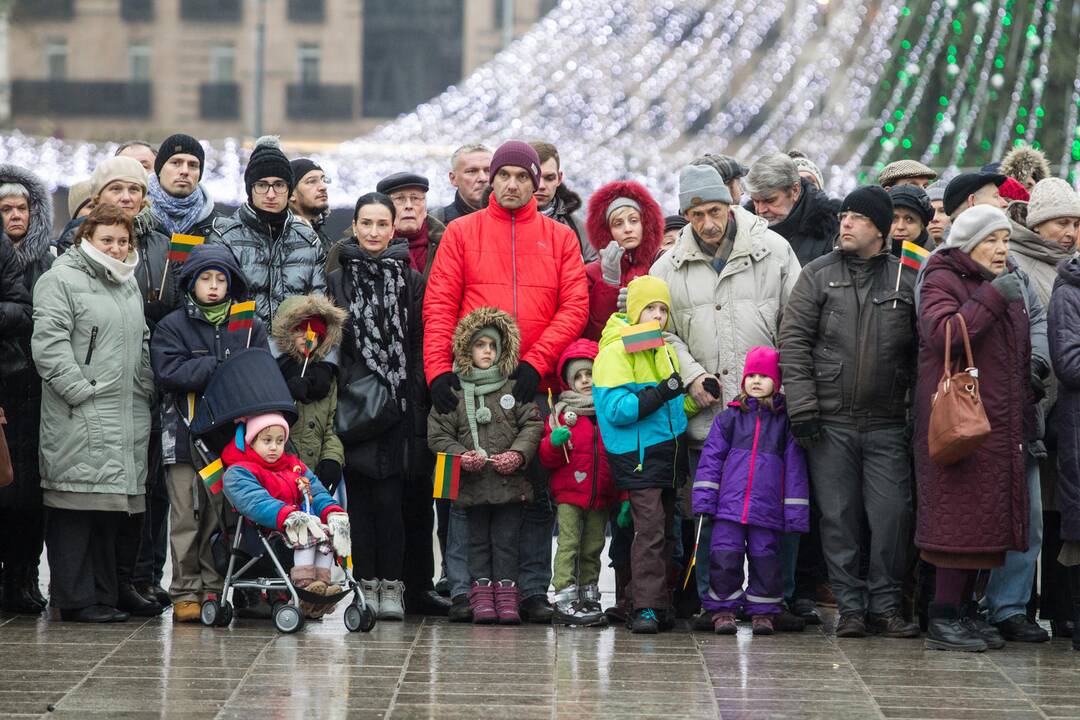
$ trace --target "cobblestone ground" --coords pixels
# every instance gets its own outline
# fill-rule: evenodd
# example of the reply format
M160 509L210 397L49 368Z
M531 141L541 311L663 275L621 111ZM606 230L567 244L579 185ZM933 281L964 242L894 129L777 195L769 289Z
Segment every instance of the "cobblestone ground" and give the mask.
M297 635L279 635L268 621L238 620L227 630L173 625L169 616L112 625L91 626L0 614L0 714L55 718L439 718L569 718L975 718L979 720L1080 717L1080 656L1062 639L1036 647L1010 643L1006 650L973 655L923 651L921 640L835 640L831 621L803 633L754 638L745 626L735 638L690 633L686 627L655 637L632 636L624 627L593 630L530 626L499 628L449 624L443 619L409 618L405 623L381 622L371 634L347 633L339 611L320 622L309 622Z

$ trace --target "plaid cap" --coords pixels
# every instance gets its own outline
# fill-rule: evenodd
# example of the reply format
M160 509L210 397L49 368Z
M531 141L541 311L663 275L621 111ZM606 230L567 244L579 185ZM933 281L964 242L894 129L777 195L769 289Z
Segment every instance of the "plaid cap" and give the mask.
M748 172L748 168L740 163L735 159L729 156L716 154L706 153L706 154L692 161L690 165L710 165L719 173L724 183L727 184L741 177L745 177Z
M880 172L877 179L878 184L884 186L894 183L900 179L924 177L931 179L937 178L937 173L927 166L915 160L903 159L888 164Z

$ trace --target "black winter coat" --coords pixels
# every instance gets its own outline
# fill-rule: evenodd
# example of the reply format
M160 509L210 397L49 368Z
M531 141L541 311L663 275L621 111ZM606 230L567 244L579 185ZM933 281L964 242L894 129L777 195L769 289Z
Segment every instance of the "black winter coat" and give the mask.
M1048 330L1051 360L1058 383L1058 394L1054 412L1057 429L1058 473L1057 486L1058 502L1061 515L1061 536L1063 540L1080 541L1080 258L1074 258L1058 265L1058 277L1051 296L1048 315Z
M815 259L831 252L838 234L839 226L838 214L841 202L828 196L805 179L800 179L801 187L801 195L789 215L782 221L774 225L770 225L769 229L783 236L793 248L799 261L804 267ZM753 203L748 207L753 212Z

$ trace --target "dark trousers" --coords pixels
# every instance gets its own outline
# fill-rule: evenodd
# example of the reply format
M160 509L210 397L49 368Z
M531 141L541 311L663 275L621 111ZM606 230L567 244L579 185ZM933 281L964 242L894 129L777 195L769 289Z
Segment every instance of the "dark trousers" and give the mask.
M438 540L442 559L440 573L440 577L444 578L447 577L447 564L448 532L450 517L451 501L442 499L439 499L435 501L435 511L437 526L436 533Z
M432 493L432 476L434 468L434 455L419 441L413 453L411 465L405 481L402 511L404 530L404 580L407 593L411 596L418 596L433 589L434 562L432 540L434 517Z
M478 505L465 508L469 532L468 563L471 580L485 578L493 581L510 580L516 582L518 577L519 548L523 506L518 503L495 505Z
M1065 622L1072 620L1072 603L1067 568L1059 563L1057 558L1062 544L1060 533L1061 523L1061 513L1054 511L1043 511L1044 528L1040 574L1039 615L1041 619Z
M124 513L117 523L115 546L115 559L117 580L121 585L135 583L135 569L143 539L143 526L146 519L146 512L128 515Z
M350 519L353 560L355 575L360 578L367 579L400 580L402 575L405 535L402 513L402 504L405 481L404 477L396 477L377 479L366 477L354 470L346 468L344 474L349 501L348 512Z
M152 432L150 440L148 468L147 505L141 540L137 558L133 573L133 581L137 586L160 585L168 542L168 520L170 508L165 469L162 459L161 448L161 436L159 432Z
M668 609L671 605L667 579L674 571L673 557L675 546L673 526L675 512L676 492L673 488L651 488L629 491L632 518L634 526L634 537L631 548L631 560L632 576L630 587L630 596L634 609Z
M46 540L51 578L50 604L60 609L78 609L97 604L115 607L117 599L117 533L122 522L128 517L125 513L117 512L66 510L48 508L46 512Z

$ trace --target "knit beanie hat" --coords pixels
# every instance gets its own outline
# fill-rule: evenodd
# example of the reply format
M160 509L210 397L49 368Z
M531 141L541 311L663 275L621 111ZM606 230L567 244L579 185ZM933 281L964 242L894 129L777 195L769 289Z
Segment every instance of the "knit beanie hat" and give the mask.
M740 390L744 389L747 376L754 374L758 374L766 376L773 380L774 386L774 392L779 390L781 383L781 371L779 363L779 354L776 349L764 346L757 346L750 349L745 358L743 375L740 385Z
M252 187L256 181L269 177L276 177L286 181L290 194L295 186L294 177L290 163L282 151L278 138L274 136L263 136L258 139L250 156L244 174L245 186L249 202L252 197Z
M93 172L90 179L90 194L92 198L96 198L106 186L115 181L120 180L141 185L145 195L147 188L147 179L145 169L137 160L124 156L112 156L99 163Z
M74 218L79 212L91 199L91 184L90 180L85 180L73 184L69 187L67 204L70 217Z
M692 207L709 202L720 202L730 205L733 201L730 191L723 181L719 173L710 165L687 165L680 171L679 186L679 198L680 212L684 213Z
M187 154L195 156L199 160L200 170L205 163L205 154L201 143L195 138L189 135L179 133L170 136L162 142L154 163L155 174L160 175L161 170L171 157L178 154Z
M187 288L187 292L193 292L197 281L202 274L208 271L217 271L223 273L226 278L226 286L227 292L231 285L231 274L228 269L220 265L214 264L209 264L204 267L198 268L196 272L191 273Z
M670 312L671 308L670 291L665 281L655 276L647 275L637 277L627 285L627 318L632 325L640 322L640 317L645 307L655 302L663 302ZM715 170L708 169L715 174ZM665 329L667 325L660 328Z
M825 185L822 173L816 164L809 159L804 157L795 157L793 161L797 169L801 172L809 172L815 179L819 188L824 189Z
M946 185L943 181L938 181L928 186L925 190L930 201L932 202L939 201L937 202L943 201Z
M617 210L624 207L630 207L636 210L640 213L642 211L639 203L631 198L622 196L624 197L618 197L611 201L608 205L605 212L605 219L610 220L612 214Z
M567 361L564 366L563 371L564 375L563 379L566 386L572 388L574 379L579 371L584 370L591 370L593 366L593 360L590 358L575 358Z
M879 185L866 185L855 189L845 197L839 210L840 214L850 211L861 214L869 218L885 239L889 238L893 217L893 202L888 192Z
M293 176L294 184L299 184L302 179L310 172L314 170L322 171L322 167L309 158L299 158L291 161L290 166Z
M280 413L267 413L245 419L244 440L249 447L254 441L260 432L268 427L279 426L283 428L286 442L289 437L289 424Z
M920 218L924 227L933 219L934 211L927 192L917 186L907 185L894 185L889 187L887 191L892 200L894 208L904 207L913 210Z
M961 212L953 222L945 243L945 247L956 248L969 255L973 249L995 231L1002 230L1011 230L1010 221L1003 211L995 207L987 205L976 205Z
M1026 222L1028 228L1032 229L1044 222L1062 217L1080 217L1080 197L1065 180L1058 178L1047 178L1037 182L1031 192L1027 211Z
M1026 188L1020 182L1013 178L1007 176L1005 180L999 187L999 194L1004 198L1010 200L1027 202L1030 196Z
M496 346L496 354L497 352L496 363L502 358L503 344L503 338L498 328L492 325L486 325L475 331L470 338L469 342L470 348L480 337L486 337L492 339Z
M536 150L526 142L516 140L512 140L504 143L496 150L492 157L489 168L489 177L494 178L500 168L507 166L520 167L528 172L533 182L534 190L540 187L540 160Z

